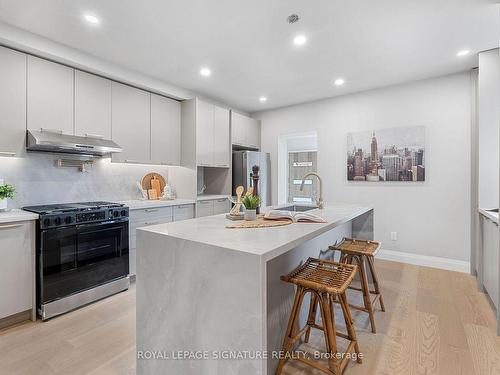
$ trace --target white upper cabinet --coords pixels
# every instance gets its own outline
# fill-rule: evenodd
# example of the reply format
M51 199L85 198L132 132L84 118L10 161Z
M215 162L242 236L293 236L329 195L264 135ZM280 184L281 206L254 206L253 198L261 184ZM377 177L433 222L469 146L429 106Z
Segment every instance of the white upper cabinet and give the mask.
M247 144L248 146L253 148L260 149L260 139L261 125L259 120L256 120L251 118L247 118L246 137Z
M153 163L175 165L180 165L180 161L181 151L180 147L181 139L181 103L177 101L155 94L151 94L151 158Z
M260 149L260 138L261 126L260 121L240 114L232 111L231 114L231 143L238 146L242 146L251 148L256 149Z
M201 166L213 166L214 162L214 156L213 152L214 144L214 105L198 100L196 102L196 146L197 164Z
M246 141L246 125L244 116L241 115L232 111L231 112L231 134L232 144L239 145L243 146Z
M77 70L75 72L75 135L82 136L97 137L111 139L111 103L112 99L111 90L111 80Z
M230 128L229 121L229 110L196 99L196 153L197 165L201 166L222 167L229 167L230 154L229 133Z
M112 139L124 149L122 153L113 154L113 161L118 161L148 163L151 158L151 148L150 93L145 91L122 84L114 82L112 84Z
M27 56L27 125L28 129L38 129L43 128L62 132L68 134L74 134L74 125L73 121L74 109L74 69L32 56Z
M26 130L26 55L6 48L0 47L0 128L2 133L0 139L0 156L13 156L21 154L25 148Z
M230 144L230 116L229 111L230 110L215 106L214 109L214 146L213 150L214 154L214 166L226 167L230 167L230 157L231 153Z

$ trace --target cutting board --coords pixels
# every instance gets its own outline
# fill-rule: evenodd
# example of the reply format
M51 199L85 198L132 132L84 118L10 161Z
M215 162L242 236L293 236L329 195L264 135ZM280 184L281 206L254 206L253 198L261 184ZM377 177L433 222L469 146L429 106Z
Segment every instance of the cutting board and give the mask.
M288 225L293 223L291 220L265 220L263 215L259 215L256 220L248 221L244 220L240 222L236 223L226 224L226 228L232 229L243 228L254 228L275 227Z
M151 190L155 190L156 194L156 198L154 199L158 199L160 198L164 188L166 185L166 181L164 177L159 174L155 172L152 172L147 174L142 178L141 183L142 188L147 191Z

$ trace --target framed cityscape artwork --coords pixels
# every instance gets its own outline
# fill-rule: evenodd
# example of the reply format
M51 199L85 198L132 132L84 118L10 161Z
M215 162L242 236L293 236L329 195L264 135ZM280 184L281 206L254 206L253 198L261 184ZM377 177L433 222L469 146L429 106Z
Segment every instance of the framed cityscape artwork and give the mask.
M425 181L425 126L407 127L348 133L347 138L347 181L368 181L372 182L387 181L399 181L410 182Z

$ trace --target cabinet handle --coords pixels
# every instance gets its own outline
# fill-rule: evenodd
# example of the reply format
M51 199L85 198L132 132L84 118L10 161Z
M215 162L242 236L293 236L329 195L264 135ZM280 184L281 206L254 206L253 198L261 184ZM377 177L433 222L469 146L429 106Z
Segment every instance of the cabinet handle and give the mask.
M97 138L101 139L106 138L102 135L97 134L85 133L85 137L92 138Z
M198 203L203 204L210 204L211 202L211 200L201 200L203 201L199 201Z
M40 128L40 131L43 132L55 133L59 134L63 134L63 131L59 129L54 129Z
M156 212L159 210L157 209L145 209L145 212L149 212L148 213L152 212Z
M227 200L227 198L221 198L223 199L218 199L217 202L226 202Z
M16 156L16 153L15 152L1 151L0 152L0 156Z
M188 205L184 205L182 206L177 206L178 209L187 209L191 207Z
M8 229L13 228L20 227L23 225L21 224L11 224L7 225L0 225L0 229Z
M125 159L124 162L126 163L143 164L150 164L150 162L138 160L129 159Z
M158 222L145 222L145 225L149 226L150 225L155 225L160 223Z

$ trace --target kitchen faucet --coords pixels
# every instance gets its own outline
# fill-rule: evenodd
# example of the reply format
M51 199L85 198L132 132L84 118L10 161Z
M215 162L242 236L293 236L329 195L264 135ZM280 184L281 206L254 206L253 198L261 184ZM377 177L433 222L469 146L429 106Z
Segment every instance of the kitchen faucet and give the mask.
M323 206L322 189L322 180L318 173L312 172L310 172L303 176L300 188L300 191L303 191L305 180L308 176L315 176L318 178L319 182L319 197L320 198L316 199L316 203L319 209L323 209L324 205Z

